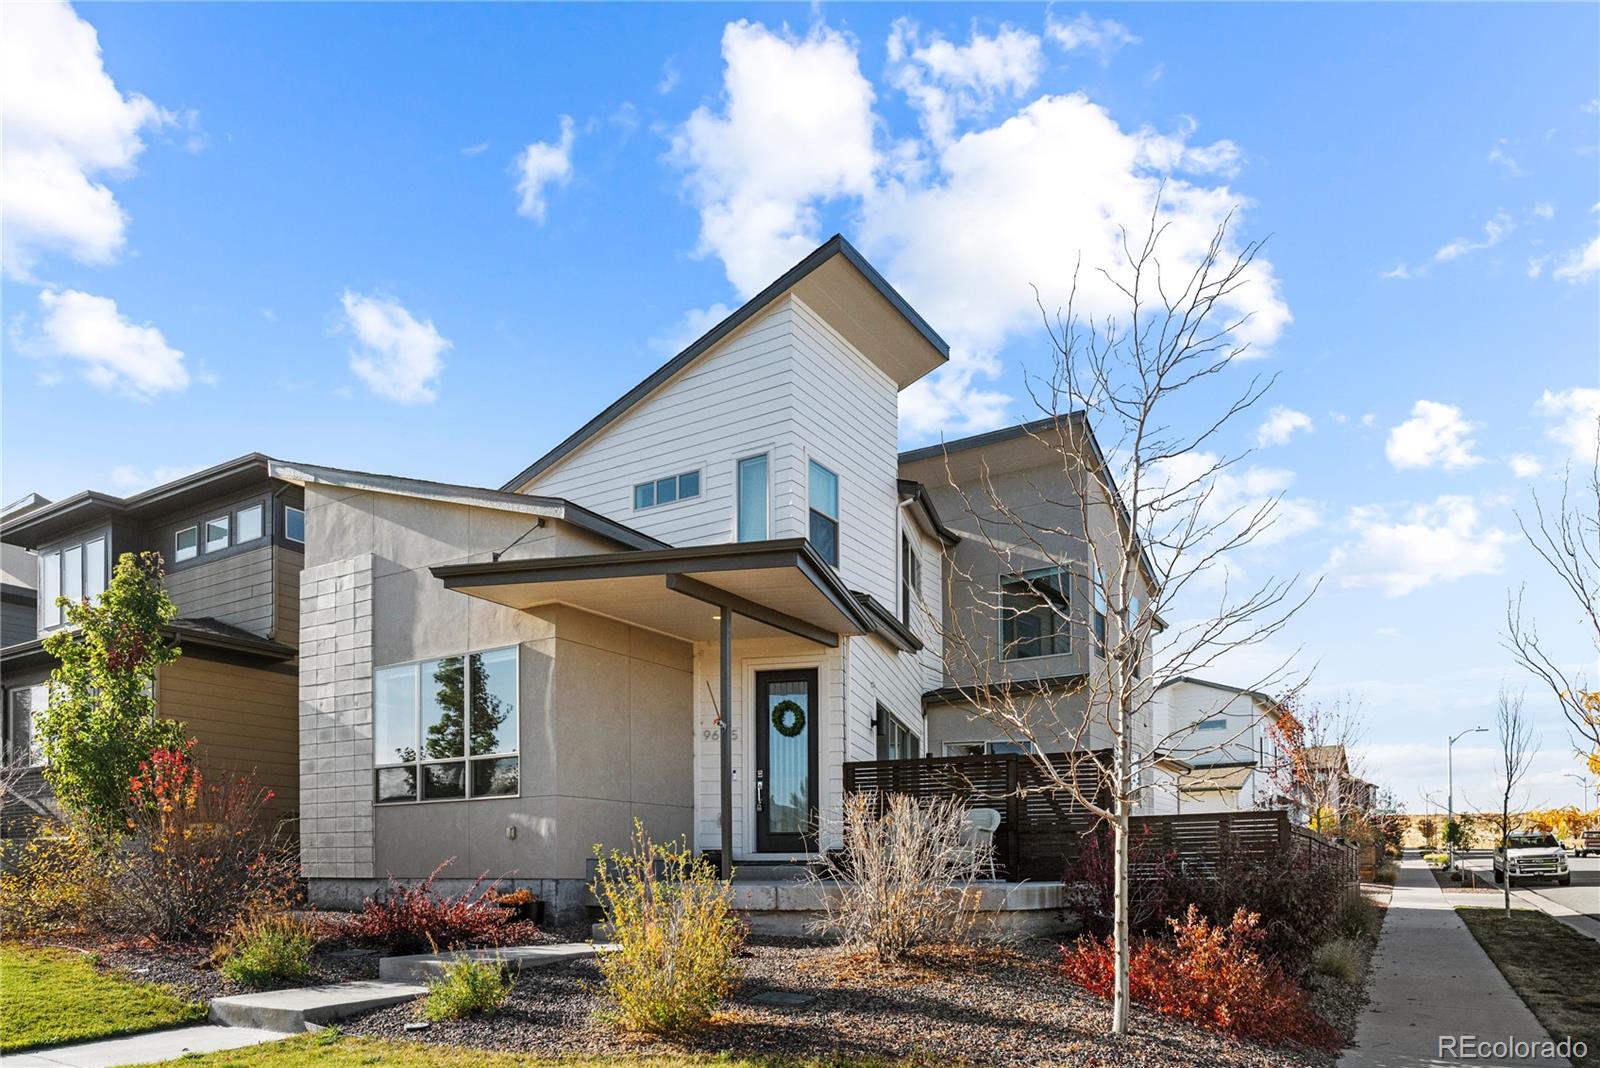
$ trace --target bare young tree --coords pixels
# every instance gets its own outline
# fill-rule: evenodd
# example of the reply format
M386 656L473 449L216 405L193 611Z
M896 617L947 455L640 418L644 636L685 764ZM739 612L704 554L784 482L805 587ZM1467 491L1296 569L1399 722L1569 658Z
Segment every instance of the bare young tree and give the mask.
M1297 817L1317 831L1338 834L1350 814L1350 783L1363 777L1365 769L1359 746L1366 733L1366 720L1363 702L1357 697L1347 695L1336 699L1319 701L1301 698L1288 701L1288 713L1270 727L1282 756L1270 772L1277 793L1287 801Z
M1570 599L1567 603L1574 613L1571 619L1600 655L1600 420L1596 422L1596 460L1577 482L1569 473L1554 511L1548 510L1536 491L1532 494L1533 512L1532 523L1519 513L1518 520L1523 534ZM1590 690L1585 678L1562 664L1562 655L1546 643L1535 620L1524 613L1524 587L1508 597L1505 644L1519 664L1541 681L1560 704L1574 736L1575 747L1600 773L1600 691Z
M1041 417L1027 431L1046 459L1039 478L984 467L977 479L946 473L959 494L969 539L992 554L982 567L952 566L952 578L975 610L952 613L945 639L948 661L976 715L1034 756L1044 792L1067 796L1114 831L1114 972L1111 1033L1125 1034L1129 1023L1130 821L1170 740L1155 736L1151 696L1164 680L1202 673L1222 657L1275 635L1309 596L1296 577L1243 580L1228 558L1272 530L1281 495L1240 495L1234 469L1247 452L1227 453L1223 431L1256 405L1271 383L1254 376L1241 386L1228 375L1247 348L1240 290L1251 283L1259 242L1230 255L1225 220L1202 253L1167 271L1158 252L1167 227L1158 204L1142 241L1123 233L1124 266L1101 273L1121 311L1100 319L1078 314L1078 276L1064 311L1045 315L1052 355L1050 376L1029 381ZM1082 653L1083 681L1067 690L1011 684L1006 656L1042 639L1046 630ZM1274 688L1284 681L1286 661L1243 689ZM1156 633L1164 634L1160 662L1151 655ZM1232 737L1212 740L1215 748L1239 743Z
M1524 710L1525 693L1519 691L1514 694L1503 684L1498 695L1496 723L1501 752L1500 768L1501 804L1499 814L1499 846L1505 848L1509 834L1512 808L1511 799L1527 772L1538 749L1534 741L1531 722ZM1511 884L1509 850L1507 850L1503 879L1505 915L1509 918L1511 914L1510 894Z

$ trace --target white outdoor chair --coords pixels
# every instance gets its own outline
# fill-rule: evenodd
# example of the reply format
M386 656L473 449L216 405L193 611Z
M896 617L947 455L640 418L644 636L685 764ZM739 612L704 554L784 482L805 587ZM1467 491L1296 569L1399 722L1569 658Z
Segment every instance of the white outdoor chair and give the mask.
M1003 818L999 811L988 808L970 808L964 812L964 823L961 834L962 845L969 859L987 856L988 860L989 878L995 878L993 840L994 834Z

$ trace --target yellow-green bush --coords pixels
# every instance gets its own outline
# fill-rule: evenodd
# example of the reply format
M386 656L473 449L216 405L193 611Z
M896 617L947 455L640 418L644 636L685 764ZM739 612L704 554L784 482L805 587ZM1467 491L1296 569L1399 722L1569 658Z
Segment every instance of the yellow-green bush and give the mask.
M310 973L310 956L316 939L309 923L284 914L271 914L244 920L237 924L220 948L221 970L229 979L247 986L261 988L277 982L302 980Z
M1448 862L1449 858L1447 853L1431 853L1424 855L1423 859L1427 864L1442 866Z
M434 1022L474 1015L491 1015L499 1009L511 990L512 981L504 975L500 960L459 957L446 964L440 977L430 983L430 989L423 1007L424 1017Z
M92 849L87 833L66 825L51 828L26 842L6 846L5 873L0 876L0 928L12 936L83 927L95 911L103 906L110 891L109 864Z
M1318 972L1349 983L1355 983L1360 979L1363 967L1363 946L1360 941L1350 938L1338 938L1323 944L1315 950L1313 961Z
M592 890L604 910L618 948L596 958L606 992L615 1006L609 1015L622 1029L652 1033L681 1033L701 1027L736 985L744 930L731 910L731 887L683 843L676 847L654 844L637 821L629 853L613 850L608 857L597 847L598 867Z

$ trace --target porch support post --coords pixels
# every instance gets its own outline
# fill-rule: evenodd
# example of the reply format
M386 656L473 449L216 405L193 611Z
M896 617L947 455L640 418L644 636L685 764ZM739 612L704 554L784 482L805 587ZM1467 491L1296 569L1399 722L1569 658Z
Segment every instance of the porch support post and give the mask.
M720 822L721 838L720 875L723 880L731 878L733 842L733 737L732 722L733 718L731 641L732 637L732 611L724 604L720 614L720 700L721 710L720 763Z

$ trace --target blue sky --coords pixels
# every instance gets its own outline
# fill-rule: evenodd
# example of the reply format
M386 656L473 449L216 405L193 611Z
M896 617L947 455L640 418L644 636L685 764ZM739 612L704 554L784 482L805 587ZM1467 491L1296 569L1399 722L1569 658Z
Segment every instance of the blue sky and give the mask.
M1140 225L1154 185L1164 179L1180 235L1201 234L1234 205L1241 238L1271 238L1251 295L1261 357L1240 371L1280 375L1264 409L1239 426L1229 447L1259 447L1232 492L1287 494L1284 535L1241 562L1251 571L1325 575L1320 595L1262 659L1295 651L1319 693L1365 696L1371 769L1414 808L1442 783L1442 735L1491 719L1500 678L1522 685L1497 638L1507 590L1523 581L1548 630L1577 626L1518 540L1514 515L1574 457L1600 401L1600 11L1591 5L603 6L84 5L8 12L3 386L3 495L133 489L246 451L497 487L819 240L838 230L858 244L956 348L953 368L904 403L906 445L1029 418L1021 377L1047 358L1027 284L1059 301L1073 257L1108 258L1113 224ZM1545 735L1533 801L1578 799L1558 713L1530 687ZM1467 794L1488 800L1488 748L1459 750ZM1594 650L1574 640L1570 658L1593 668ZM29 55L61 59L49 75Z

